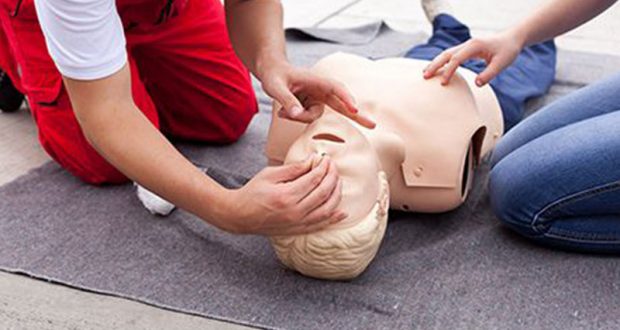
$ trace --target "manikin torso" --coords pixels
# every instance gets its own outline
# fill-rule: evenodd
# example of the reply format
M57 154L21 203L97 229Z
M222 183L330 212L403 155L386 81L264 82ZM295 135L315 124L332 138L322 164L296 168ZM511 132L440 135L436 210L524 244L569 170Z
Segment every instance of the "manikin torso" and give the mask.
M487 86L480 88L473 84L475 74L462 68L448 86L441 86L438 79L424 80L421 72L429 62L404 58L392 58L374 61L354 55L337 53L322 59L311 69L316 73L343 83L353 95L361 112L375 120L377 127L372 130L363 128L350 121L368 140L379 153L379 159L390 183L391 207L407 211L428 212L444 212L459 206L466 197L474 163L483 155L491 150L503 132L501 109L491 88ZM266 154L271 164L279 164L283 162L293 142L299 138L307 125L280 118L276 114L279 108L276 104L266 148ZM335 115L334 110L326 109L324 117ZM316 124L320 127L320 122L326 119L320 118ZM347 136L340 136L345 142Z
M320 119L309 125L293 122L276 116L280 106L275 105L266 150L270 164L275 165L304 159L311 153L328 154L336 164L343 182L343 197L339 207L350 215L344 221L318 233L291 237L273 237L272 242L280 259L288 266L310 276L329 279L343 279L355 277L362 272L374 257L383 236L387 219L386 198L391 208L419 212L443 212L456 208L465 200L473 178L473 170L480 158L493 148L503 131L501 110L492 89L487 86L480 88L473 83L476 74L461 68L448 86L441 86L439 79L424 80L421 73L428 61L400 58L391 58L374 61L354 55L338 53L322 58L311 70L316 73L343 83L352 94L360 111L378 123L374 130L364 128L328 108ZM384 181L389 185L389 189L382 189Z

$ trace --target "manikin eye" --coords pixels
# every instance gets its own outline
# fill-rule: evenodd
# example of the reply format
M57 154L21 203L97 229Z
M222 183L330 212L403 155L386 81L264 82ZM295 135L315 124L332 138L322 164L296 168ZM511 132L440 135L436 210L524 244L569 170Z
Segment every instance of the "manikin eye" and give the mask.
M345 143L345 140L335 135L328 133L322 133L320 134L315 135L311 138L314 140L321 140L330 141L336 143Z

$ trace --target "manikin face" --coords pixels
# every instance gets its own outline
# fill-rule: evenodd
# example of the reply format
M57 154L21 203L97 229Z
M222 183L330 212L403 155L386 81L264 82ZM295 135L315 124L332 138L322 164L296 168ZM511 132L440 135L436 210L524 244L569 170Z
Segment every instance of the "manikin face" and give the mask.
M317 121L307 127L303 134L293 143L286 156L285 163L303 161L313 154L326 155L335 162L342 184L342 201L339 208L349 215L345 220L335 226L340 228L349 226L369 213L376 201L379 190L379 185L376 178L381 166L373 148L364 135L344 117L329 111Z
M344 117L327 110L323 117L311 124L289 149L285 163L302 161L312 154L327 155L335 163L342 182L342 199L338 208L348 214L348 218L320 232L304 235L281 237L273 237L272 242L281 261L286 265L306 275L328 279L350 279L361 273L375 256L383 236L387 219L387 210L389 206L389 187L375 150L365 136Z

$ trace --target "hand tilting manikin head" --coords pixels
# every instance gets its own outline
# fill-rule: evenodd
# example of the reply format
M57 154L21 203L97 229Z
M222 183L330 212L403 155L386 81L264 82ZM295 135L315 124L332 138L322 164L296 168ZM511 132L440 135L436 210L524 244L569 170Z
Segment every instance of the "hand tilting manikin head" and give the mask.
M376 254L385 232L389 202L389 188L385 172L381 170L381 166L376 150L362 133L347 119L328 110L319 120L308 126L302 135L293 144L286 155L285 163L300 161L315 153L329 158L336 164L342 183L342 199L338 208L349 215L347 219L333 225L322 231L311 234L270 238L280 260L287 266L309 276L326 279L351 279L364 271Z

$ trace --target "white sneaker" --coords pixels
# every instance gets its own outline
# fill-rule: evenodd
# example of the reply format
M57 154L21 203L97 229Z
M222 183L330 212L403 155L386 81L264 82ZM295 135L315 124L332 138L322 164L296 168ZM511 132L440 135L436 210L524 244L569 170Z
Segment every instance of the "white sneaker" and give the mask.
M432 24L436 16L443 14L448 14L454 17L452 7L449 0L421 0L422 7L429 22Z
M176 207L176 206L169 202L152 192L141 186L136 183L134 184L137 188L136 192L137 196L142 203L145 208L153 215L166 216L170 214Z

